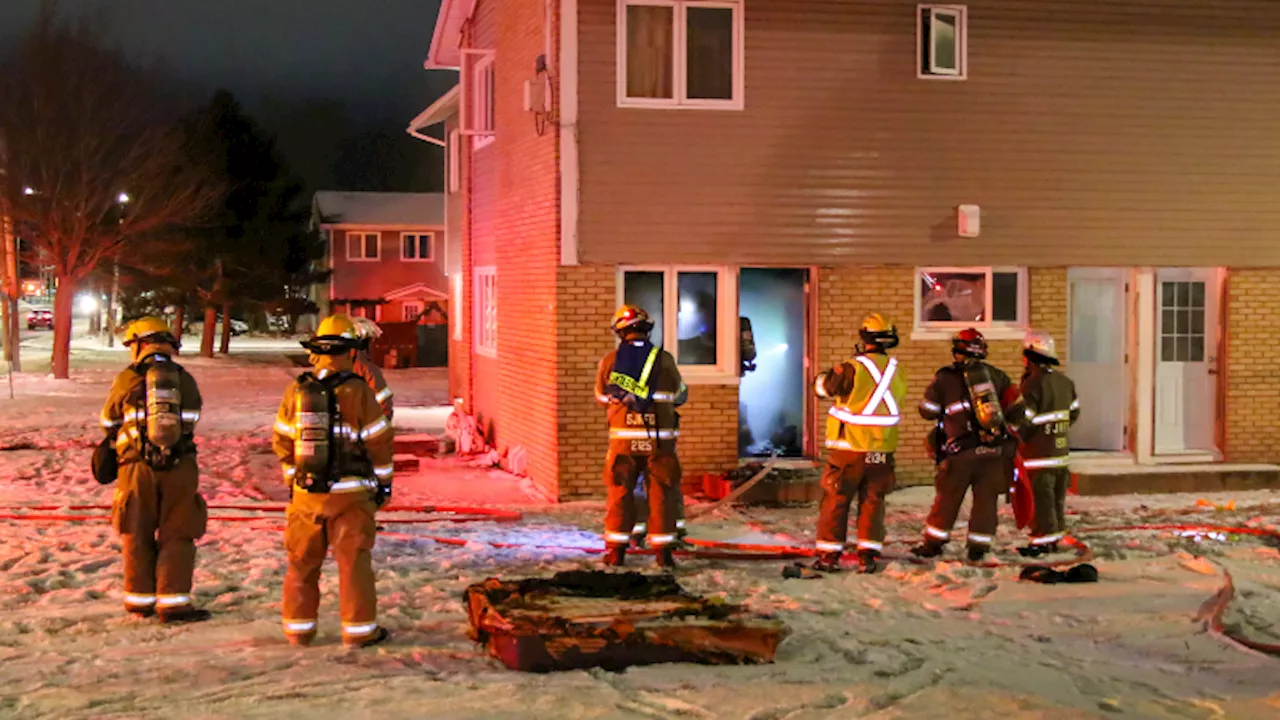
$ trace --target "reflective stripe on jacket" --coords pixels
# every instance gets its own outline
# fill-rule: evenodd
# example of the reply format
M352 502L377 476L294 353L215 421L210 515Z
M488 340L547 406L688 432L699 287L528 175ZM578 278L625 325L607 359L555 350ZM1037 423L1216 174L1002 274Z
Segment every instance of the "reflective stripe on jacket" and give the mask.
M1028 469L1066 466L1069 453L1068 431L1079 417L1080 408L1074 384L1066 375L1049 367L1031 365L1022 381L1021 391L1025 409L1023 418L1017 418L1021 443L1019 453Z
M815 391L821 397L831 398L834 402L828 414L826 440L827 448L860 452L895 452L898 446L902 404L906 396L907 380L897 360L881 352L856 356L835 369L822 374L815 384Z
M386 382L383 372L364 351L358 353L353 364L352 372L363 379L373 390L377 401L388 418L392 417L394 410L394 395Z

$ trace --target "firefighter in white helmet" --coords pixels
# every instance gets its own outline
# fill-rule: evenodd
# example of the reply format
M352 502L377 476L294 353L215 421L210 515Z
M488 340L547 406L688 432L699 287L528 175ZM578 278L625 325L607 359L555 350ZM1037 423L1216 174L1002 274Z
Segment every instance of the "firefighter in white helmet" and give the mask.
M1048 333L1031 330L1026 333L1023 343L1024 373L1021 380L1021 391L1025 409L1025 418L1018 432L1021 441L1018 454L1020 468L1027 472L1034 498L1034 516L1030 544L1018 550L1023 556L1032 557L1055 551L1065 532L1065 498L1070 481L1068 439L1069 428L1078 420L1080 407L1074 383L1058 369L1059 363L1054 340Z
M119 487L114 496L111 521L121 538L124 572L124 603L126 611L143 616L157 615L162 622L185 622L209 619L209 611L193 607L192 590L196 551L194 542L206 533L207 507L199 492L194 430L202 409L202 398L194 378L173 359L180 344L162 318L144 317L128 324L123 344L131 350L133 363L116 377L100 417L108 438L95 454L95 476L103 485L117 478L110 472L102 473L98 461L114 452L118 468Z
M870 313L862 322L858 332L862 342L853 358L817 376L813 385L817 396L834 400L827 420L826 443L828 456L822 479L824 496L821 504L816 547L820 555L814 570L837 571L847 536L851 502L858 500L858 532L857 553L861 572L873 573L885 539L885 497L895 485L894 454L897 450L901 409L906 396L907 380L896 359L889 357L888 351L899 343L895 325L879 313Z
M362 647L385 641L390 633L377 624L375 579L370 555L376 540L375 514L391 497L393 470L393 432L370 387L351 372L358 341L354 325L346 316L338 315L322 320L313 338L303 342L314 370L304 374L287 387L274 425L273 446L291 490L284 538L288 561L282 597L284 631L291 644L309 646L317 632L320 572L330 546L333 550L339 573L339 594L343 641L347 646Z
M373 361L369 351L372 342L382 335L382 330L374 321L363 317L353 317L352 321L355 327L359 345L353 366L353 372L364 380L373 389L376 398L388 420L392 422L394 413L394 396L386 381L381 368Z

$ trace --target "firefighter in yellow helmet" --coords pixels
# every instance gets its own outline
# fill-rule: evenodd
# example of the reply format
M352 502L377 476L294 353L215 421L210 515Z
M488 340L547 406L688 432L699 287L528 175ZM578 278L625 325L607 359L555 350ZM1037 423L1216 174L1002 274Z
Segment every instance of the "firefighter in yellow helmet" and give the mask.
M196 541L206 533L207 507L199 492L194 430L203 406L196 380L174 360L180 344L162 318L143 317L127 325L123 344L130 350L132 363L115 378L101 415L101 424L108 436L100 449L108 454L114 449L120 483L114 495L111 519L114 530L120 534L123 553L125 610L141 616L157 615L163 623L207 620L211 613L193 606L192 591ZM104 484L111 482L113 473L99 474L95 466L95 477Z
M1020 388L1025 408L1025 420L1017 431L1021 442L1018 453L1021 468L1027 472L1034 499L1034 515L1030 545L1019 549L1019 553L1030 558L1056 551L1065 533L1065 498L1070 481L1068 439L1068 430L1079 418L1080 407L1074 383L1058 369L1059 362L1052 335L1029 329L1023 340L1024 371Z
M381 336L382 331L374 321L364 317L356 317L351 319L355 326L359 347L353 365L353 372L364 380L373 389L377 400L389 422L393 421L394 407L394 395L385 380L382 370L373 361L369 352L372 341Z
M393 432L370 387L351 371L359 342L354 325L348 317L339 314L322 320L313 338L304 342L313 368L287 387L274 425L273 446L291 490L284 541L289 561L283 588L283 627L288 640L295 645L309 645L317 633L320 571L330 546L338 564L343 643L351 647L364 647L387 640L389 632L376 623L376 593L371 554L376 538L375 512L391 497L393 468Z
M687 400L687 391L672 355L650 341L653 324L645 310L626 304L615 313L610 326L621 341L618 348L606 354L599 364L595 385L595 397L607 410L610 442L603 475L607 489L606 542L608 550L604 561L609 565L622 565L638 518L634 492L641 474L645 475L648 501L647 543L656 550L659 567L674 568L673 547L677 539L676 526L680 496L681 467L676 452L676 440L679 434L677 408Z
M858 533L857 554L861 573L873 573L885 539L885 497L895 485L894 456L898 446L900 411L907 391L907 379L897 360L887 354L899 341L895 325L880 313L871 313L862 321L859 331L861 342L854 357L817 376L813 387L817 396L834 400L828 415L825 444L829 452L822 480L824 495L820 508L816 549L820 553L813 569L837 572L846 541L851 502L858 500Z

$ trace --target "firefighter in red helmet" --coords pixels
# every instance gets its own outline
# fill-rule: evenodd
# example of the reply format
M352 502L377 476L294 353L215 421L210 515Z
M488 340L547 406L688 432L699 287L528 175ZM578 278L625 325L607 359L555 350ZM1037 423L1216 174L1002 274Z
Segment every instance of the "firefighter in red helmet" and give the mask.
M984 362L988 350L986 340L978 330L970 328L956 333L952 339L953 364L939 369L919 405L920 416L936 424L934 450L938 464L935 480L936 497L925 528L924 541L911 551L921 557L938 557L948 541L966 493L972 489L973 503L967 539L969 561L981 561L992 545L997 527L998 499L1011 485L1011 462L1016 440L1007 418L1020 419L1024 411L1019 391L1006 373Z
M634 491L641 474L645 476L648 500L647 541L656 551L659 567L674 568L673 548L676 541L681 467L675 450L679 430L676 409L687 400L687 391L672 355L650 341L653 323L644 309L626 304L615 313L610 326L621 342L599 362L594 395L607 409L610 443L603 474L608 492L605 537L607 546L606 565L622 565L638 519Z

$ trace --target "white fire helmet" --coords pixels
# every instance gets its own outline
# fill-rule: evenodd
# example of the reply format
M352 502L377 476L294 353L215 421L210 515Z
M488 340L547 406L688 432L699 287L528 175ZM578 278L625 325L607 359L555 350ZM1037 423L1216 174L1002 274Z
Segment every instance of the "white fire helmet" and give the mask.
M1042 331L1028 330L1023 339L1023 353L1033 353L1049 361L1053 364L1057 364L1059 359L1056 353L1055 342L1050 334Z
M379 326L373 320L363 317L353 317L352 320L356 329L357 336L362 339L375 339L381 336L382 332Z

